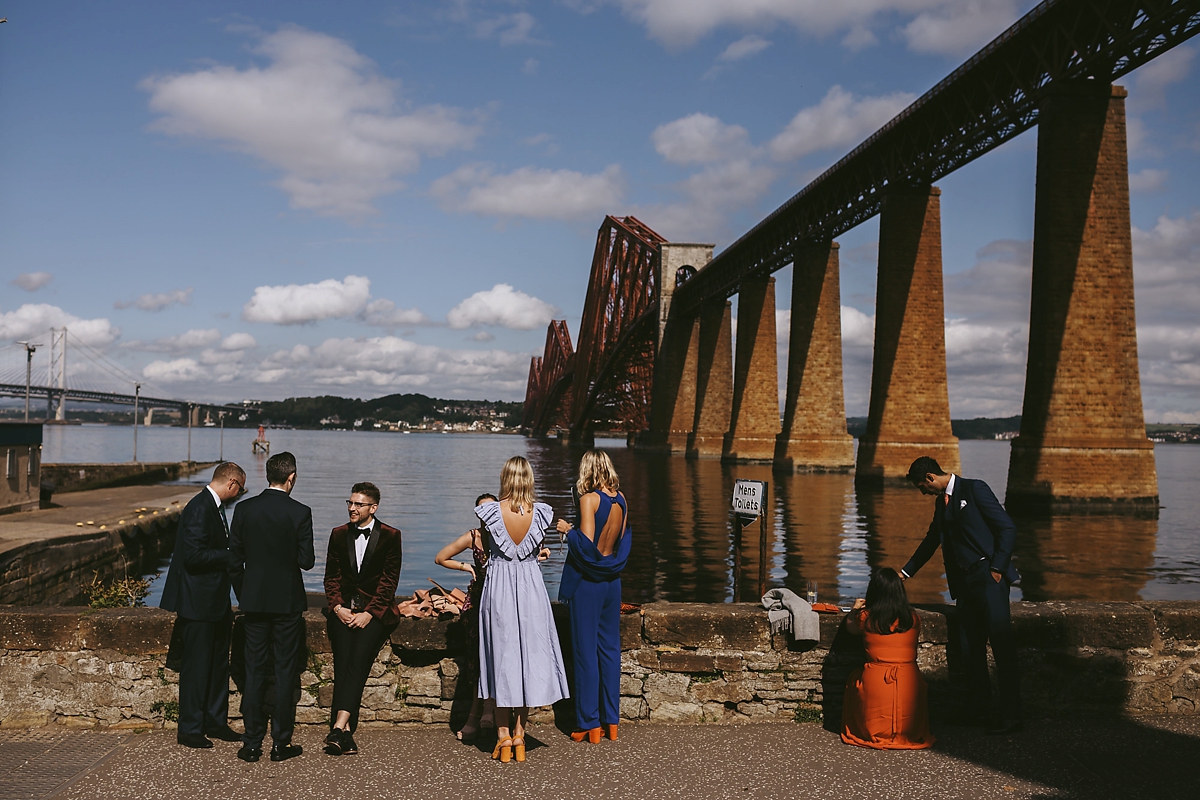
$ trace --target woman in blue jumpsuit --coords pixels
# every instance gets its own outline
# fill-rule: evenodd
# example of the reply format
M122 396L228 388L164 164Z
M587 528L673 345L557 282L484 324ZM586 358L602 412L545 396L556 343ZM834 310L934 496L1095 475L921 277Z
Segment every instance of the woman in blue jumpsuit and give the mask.
M556 526L560 533L567 533L568 552L560 586L559 600L569 605L574 666L574 697L578 729L571 734L572 740L598 743L603 735L616 740L619 720L621 573L629 557L632 538L625 498L619 491L619 480L611 461L605 453L592 450L583 455L576 487L579 495L579 526L575 528L560 518Z

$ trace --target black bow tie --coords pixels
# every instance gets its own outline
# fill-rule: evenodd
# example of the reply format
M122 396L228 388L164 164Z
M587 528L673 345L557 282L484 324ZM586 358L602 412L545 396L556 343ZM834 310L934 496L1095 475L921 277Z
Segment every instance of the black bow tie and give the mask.
M357 531L356 538L369 538L371 532L370 528L363 529L358 527Z

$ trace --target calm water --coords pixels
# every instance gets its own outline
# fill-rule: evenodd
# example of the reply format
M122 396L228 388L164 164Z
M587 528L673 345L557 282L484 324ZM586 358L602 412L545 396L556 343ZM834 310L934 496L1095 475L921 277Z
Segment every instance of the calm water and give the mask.
M909 488L857 492L851 475L774 475L768 466L736 466L631 452L622 441L599 441L618 466L636 538L623 586L627 602L655 600L726 602L734 599L735 557L729 507L734 478L769 480L768 566L771 585L785 585L802 594L807 580L817 580L821 599L846 601L863 594L873 565L902 566L922 537L932 513L932 501ZM497 492L501 463L512 454L524 454L534 466L540 499L570 519L570 487L581 451L515 436L271 430L272 451L292 450L300 462L295 497L313 508L319 563L305 576L308 589L320 592L329 530L345 520L344 502L354 481L371 480L382 490L379 518L404 531L404 558L399 593L429 586L429 577L448 587L465 587L465 573L447 571L432 563L436 551L474 524L473 499L484 491ZM1200 599L1200 445L1158 444L1156 450L1162 508L1159 520L1082 516L1019 523L1016 557L1025 579L1020 590L1026 599ZM45 428L44 462L125 461L132 453L131 427L69 426ZM1002 498L1009 456L1008 442L964 441L960 447L965 474L986 480ZM187 455L187 429L162 427L139 431L139 457L146 461L182 461ZM224 455L246 468L250 493L265 488L264 458L249 454L254 431L230 430L224 433ZM740 553L739 600L754 598L759 568L759 530L756 523L744 536ZM907 586L914 601L936 601L946 597L939 555ZM196 460L215 460L221 451L218 429L193 429L191 456ZM543 569L550 595L555 597L564 554L557 550Z

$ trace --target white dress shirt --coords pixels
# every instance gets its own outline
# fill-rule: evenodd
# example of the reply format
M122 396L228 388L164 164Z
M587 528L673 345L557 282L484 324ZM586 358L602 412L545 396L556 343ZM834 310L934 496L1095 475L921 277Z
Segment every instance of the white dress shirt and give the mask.
M371 532L374 524L374 519L371 524L365 527L354 526L356 563L356 567L360 572ZM365 537L358 535L364 532L368 535Z

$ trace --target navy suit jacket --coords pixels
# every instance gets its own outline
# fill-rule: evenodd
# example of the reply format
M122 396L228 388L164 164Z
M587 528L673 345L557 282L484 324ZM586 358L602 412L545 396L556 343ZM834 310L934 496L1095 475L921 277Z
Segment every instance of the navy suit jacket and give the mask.
M230 587L228 537L215 499L206 486L185 506L178 523L175 545L164 588L160 606L187 619L215 622L225 619L230 610Z
M903 569L911 577L930 559L937 548L941 545L949 589L952 597L958 597L965 574L952 552L957 544L987 560L989 568L1004 575L1009 584L1019 581L1019 574L1011 562L1015 541L1016 526L985 481L968 479L956 475L953 495L948 498L948 515L935 503L935 513L925 537Z
M303 582L302 570L312 569L315 561L313 526L311 509L280 490L268 488L259 495L242 501L237 505L230 529L231 576L240 611L281 614L301 613L307 609L307 599Z

